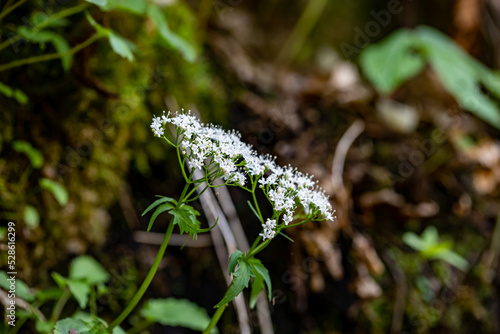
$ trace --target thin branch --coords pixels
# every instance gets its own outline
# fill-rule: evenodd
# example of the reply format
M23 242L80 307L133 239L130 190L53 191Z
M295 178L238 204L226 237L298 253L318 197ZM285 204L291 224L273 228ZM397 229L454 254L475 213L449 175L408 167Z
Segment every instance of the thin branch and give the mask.
M327 0L309 0L298 22L282 48L277 58L278 63L286 63L294 59L302 47L306 39L316 24L325 7L328 2Z
M346 156L349 149L358 136L364 131L365 125L363 121L358 119L351 125L341 138L337 145L332 165L331 175L333 190L334 193L340 189L344 188L343 179L343 173L345 162Z
M393 312L392 322L391 327L391 333L400 333L402 327L405 310L406 297L407 293L407 283L406 278L403 271L397 262L392 251L389 249L384 252L382 256L393 277L395 284L395 302Z
M45 321L47 321L45 317L38 308L34 307L27 302L23 299L16 297L15 300L16 305L23 309L24 309L36 315L40 320ZM8 297L8 293L2 289L0 289L0 302L5 308L6 310L10 305L10 300L12 300Z
M5 70L24 65L56 59L64 57L64 56L73 54L81 50L94 42L100 38L103 37L102 34L97 33L92 36L80 44L77 45L71 49L65 52L48 54L44 55L27 58L14 61L0 66L0 72Z
M33 32L37 32L47 26L51 23L59 19L73 15L82 11L89 7L91 5L88 3L83 3L83 4L63 10L49 17L49 18L33 28ZM1 43L0 44L0 51L12 44L22 39L22 35L17 35Z
M7 15L12 11L27 1L28 0L21 0L16 3L5 9L0 13L0 21Z

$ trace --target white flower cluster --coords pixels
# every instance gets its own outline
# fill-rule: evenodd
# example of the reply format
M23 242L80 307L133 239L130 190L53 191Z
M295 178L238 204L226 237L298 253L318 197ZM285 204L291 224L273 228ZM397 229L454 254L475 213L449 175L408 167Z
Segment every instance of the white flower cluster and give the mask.
M155 135L159 137L163 137L166 124L173 124L176 128L179 142L190 166L194 168L205 168L207 173L212 170L212 166L217 166L215 175L226 180L226 183L244 186L248 175L259 182L260 186L273 206L277 218L282 215L283 224L287 225L293 220L294 213L299 203L310 220L331 220L335 219L328 197L322 190L317 187L311 176L300 172L290 166L284 167L276 165L274 157L267 155L260 155L249 145L241 141L241 135L235 131L226 131L214 125L204 125L194 116L189 113L178 113L171 115L164 112L161 117L154 117L151 127ZM264 231L261 235L265 239L275 237L276 220L269 220L263 225Z
M276 233L275 229L277 225L276 224L276 220L267 219L266 223L264 224L262 224L263 230L263 232L259 234L259 235L263 237L263 240L270 239L274 238L274 237Z

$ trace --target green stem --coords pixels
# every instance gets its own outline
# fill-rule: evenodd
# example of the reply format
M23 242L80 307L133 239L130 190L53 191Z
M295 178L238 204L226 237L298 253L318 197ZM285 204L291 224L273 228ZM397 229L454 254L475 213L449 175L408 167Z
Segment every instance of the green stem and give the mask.
M260 241L262 237L259 235L254 241L248 252L249 253L251 253L258 244Z
M90 289L90 299L89 303L90 309L91 314L95 316L97 315L97 303L96 290L95 292L96 287L95 286L91 286Z
M88 3L83 3L83 4L63 10L55 14L49 18L33 28L33 31L36 32L42 29L47 26L51 23L59 19L76 14L84 10L90 6ZM0 44L0 51L12 44L23 38L19 35L18 35L5 41Z
M252 251L249 251L247 255L244 257L248 259L255 255L264 249L272 240L273 239L269 239L263 242Z
M225 309L227 306L227 304L224 304L224 305L218 308L214 314L210 322L207 327L203 332L202 334L209 334L211 331L215 326L219 320L225 310Z
M0 66L0 72L5 70L24 65L29 64L46 61L54 59L61 58L67 55L75 53L86 47L94 42L103 36L98 33L92 36L80 44L77 45L71 49L65 52L60 53L56 53L33 57L17 60Z
M127 334L134 334L139 333L146 328L152 325L154 323L151 321L146 319L139 322L131 328L131 329L127 331Z
M185 172L184 165L184 163L181 157L180 151L180 147L178 145L176 148L178 160L180 165L183 176L188 184L191 183L188 178Z
M309 0L306 7L301 16L298 22L282 48L280 53L278 56L277 61L281 63L288 63L289 61L294 59L297 54L302 48L304 42L314 26L316 24L328 1L326 0Z
M65 305L69 299L71 295L71 294L68 287L65 287L63 292L61 296L55 306L52 313L50 320L54 323L58 319Z
M191 199L185 201L184 203L186 203L194 201L198 199L209 187L208 186L204 188L198 195Z
M0 13L0 20L1 20L12 11L21 5L28 0L21 0L7 8Z
M115 327L121 324L124 319L130 314L142 297L149 286L158 269L160 263L163 257L165 252L171 235L173 230L174 226L173 222L170 222L169 226L166 232L163 240L152 266L142 284L130 302L125 310L112 322L108 328L108 332L111 333Z
M258 213L260 217L261 222L264 223L264 220L259 207L256 197L255 192L255 188L252 192L252 195L255 206Z
M188 202L189 197L193 194L194 190L195 192L197 188L198 188L199 184L197 185L195 185L193 189L184 197L183 202L184 203Z

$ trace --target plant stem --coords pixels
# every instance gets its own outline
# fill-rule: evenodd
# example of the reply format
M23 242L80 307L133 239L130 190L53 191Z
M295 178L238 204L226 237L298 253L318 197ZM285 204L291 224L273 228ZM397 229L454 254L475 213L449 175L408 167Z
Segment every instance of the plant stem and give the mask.
M33 28L33 31L36 32L42 29L47 26L54 21L65 17L73 15L84 10L90 6L88 3L84 3L77 6L72 7L61 11L48 18L47 20L42 22L38 25ZM10 38L4 42L0 43L0 51L12 44L23 38L19 34L14 37Z
M127 331L127 334L134 334L139 333L146 328L152 325L154 323L151 321L146 319L139 322L131 328L131 329Z
M282 63L287 63L291 60L293 60L302 47L307 37L318 20L325 7L328 2L327 0L309 0L306 7L301 16L298 22L282 48L277 58L277 62Z
M76 53L77 52L91 44L98 39L102 37L102 35L98 33L92 36L80 44L77 45L71 49L65 52L60 53L56 53L33 57L17 60L0 66L0 72L8 69L24 65L29 64L46 61L54 59L61 58L67 55Z
M90 309L91 314L95 316L97 315L97 303L96 290L95 292L96 287L95 286L91 286L90 289L90 299L89 303Z
M128 316L135 307L142 297L149 286L158 269L160 263L166 250L169 240L173 230L174 225L172 221L171 221L165 235L159 250L153 263L152 266L142 284L130 302L125 310L112 322L108 328L108 332L111 333L116 326L120 325L123 320Z
M227 304L224 304L224 305L218 308L214 314L210 322L207 327L203 332L202 334L209 334L211 331L215 326L219 320L225 310L225 309L227 306Z
M247 259L250 258L255 255L261 251L270 243L272 239L269 239L263 242L252 251L249 251L247 255L245 256Z
M258 213L260 217L261 222L264 223L264 220L259 207L255 193L255 186L252 192L252 195L255 206Z
M180 151L180 147L178 145L176 148L178 160L181 168L182 173L187 184L191 183L188 178L185 172L184 167L184 163L181 157Z
M1 20L12 11L22 4L28 0L21 0L7 8L0 13L0 20Z
M64 306L69 299L71 295L71 294L68 287L65 287L63 292L61 296L55 306L52 313L50 320L54 322L58 319L61 313Z

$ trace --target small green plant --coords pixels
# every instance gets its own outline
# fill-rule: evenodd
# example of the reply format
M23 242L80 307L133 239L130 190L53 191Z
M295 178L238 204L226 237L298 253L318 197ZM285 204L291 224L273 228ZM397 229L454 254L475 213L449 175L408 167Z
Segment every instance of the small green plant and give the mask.
M444 86L454 97L461 107L473 113L495 127L500 128L500 111L498 105L498 99L500 99L500 74L489 69L466 53L448 37L435 29L424 26L411 30L398 30L382 41L366 48L360 56L360 64L366 76L382 94L388 94L394 91L401 84L421 72L428 63L435 72Z
M224 296L215 306L217 310L203 332L208 333L212 332L228 304L252 281L250 307L255 306L258 294L267 285L268 297L271 301L271 282L268 271L255 256L265 248L282 230L312 221L334 220L333 212L327 196L316 185L311 176L303 174L290 166L286 167L277 166L272 156L261 156L249 145L242 142L238 133L234 131L225 131L217 126L201 124L197 118L189 113L179 113L172 115L164 113L162 117L154 117L151 127L155 135L163 139L176 149L177 158L186 184L178 200L162 196L148 207L142 215L154 210L148 226L148 232L160 214L167 212L173 216L165 234L163 241L154 263L144 282L128 306L116 320L111 323L109 330L115 328L129 315L141 298L152 279L162 258L175 224L179 227L180 233L187 233L195 238L197 234L214 228L217 222L209 228L201 229L197 218L199 214L189 203L197 199L206 189L224 186L236 186L251 194L253 202L248 202L257 219L262 227L262 231L245 254L237 249L229 258L228 273L233 275L233 280ZM273 209L272 215L264 219L256 194L259 188ZM174 126L174 136L170 139L164 134L168 124ZM195 170L201 170L203 177L195 178ZM221 185L214 182L219 179L225 180Z
M35 319L38 332L64 334L72 330L78 333L125 333L119 326L137 306L154 277L165 252L174 227L178 227L181 234L186 233L195 239L198 233L208 232L218 224L216 220L211 227L202 228L198 218L199 212L192 207L191 203L199 198L207 189L233 185L251 194L252 201L248 203L262 229L260 233L246 253L239 250L234 251L228 262L228 273L234 277L226 292L215 306L216 310L211 319L207 312L192 302L173 298L149 300L144 303L139 313L141 320L128 332L135 333L155 322L171 326L182 326L208 333L217 333L216 325L227 305L251 284L250 307L254 307L260 292L267 286L267 297L271 300L272 283L268 271L256 255L265 249L276 236L281 235L289 239L282 231L311 221L334 220L334 212L328 198L312 179L310 175L304 174L291 166L283 167L276 164L272 156L259 154L249 145L241 141L239 133L225 130L217 126L201 124L197 118L189 113L178 113L174 115L169 114L154 118L151 127L155 135L170 144L175 150L185 183L183 190L177 199L161 196L144 211L143 216L152 212L147 231L151 229L160 214L169 213L172 217L152 266L143 282L124 310L109 324L97 315L97 297L110 293L105 285L111 279L106 270L93 258L86 256L78 257L70 263L68 278L56 273L52 275L58 287L50 292L31 292L22 282L18 287L18 296L31 303L31 309L24 313L24 320ZM39 186L50 191L61 205L67 202L67 194L60 184L41 178ZM64 307L72 295L81 309L68 318L59 319ZM46 319L37 308L49 300L55 300L51 317ZM264 217L257 196L257 191L261 192L272 210L270 216ZM172 138L164 134L169 125L174 129ZM195 177L197 171L201 171L201 177ZM89 308L91 313L83 312Z
M94 3L102 12L115 11L122 11L135 15L141 16L153 23L157 30L162 45L178 51L187 62L195 62L197 55L196 49L182 37L170 30L162 7L155 2L143 0L126 1L110 0L87 0L82 3L62 10L56 13L48 14L37 10L33 11L29 18L23 19L24 25L17 26L14 30L16 34L6 39L0 43L0 51L11 46L18 52L16 44L23 41L39 45L41 50L45 50L48 45L52 45L56 52L19 59L15 58L11 61L0 65L0 72L24 65L39 63L56 59L60 59L62 68L67 72L72 67L73 55L92 44L101 39L107 39L112 50L117 54L130 61L134 61L134 53L138 53L138 48L130 41L119 34L112 29L103 27L89 13ZM72 47L62 33L69 22L67 18L84 12L88 22L93 26L96 32L80 43ZM16 100L22 104L28 103L29 99L23 91L0 82L0 94ZM26 1L19 1L5 8L0 13L0 20L12 11L22 5Z
M424 259L431 260L435 260L439 259L448 263L463 271L467 270L468 266L468 262L463 257L452 251L453 242L447 241L440 242L437 230L434 226L430 226L425 229L423 233L419 236L412 232L406 232L403 236L403 241L409 246L418 252Z

